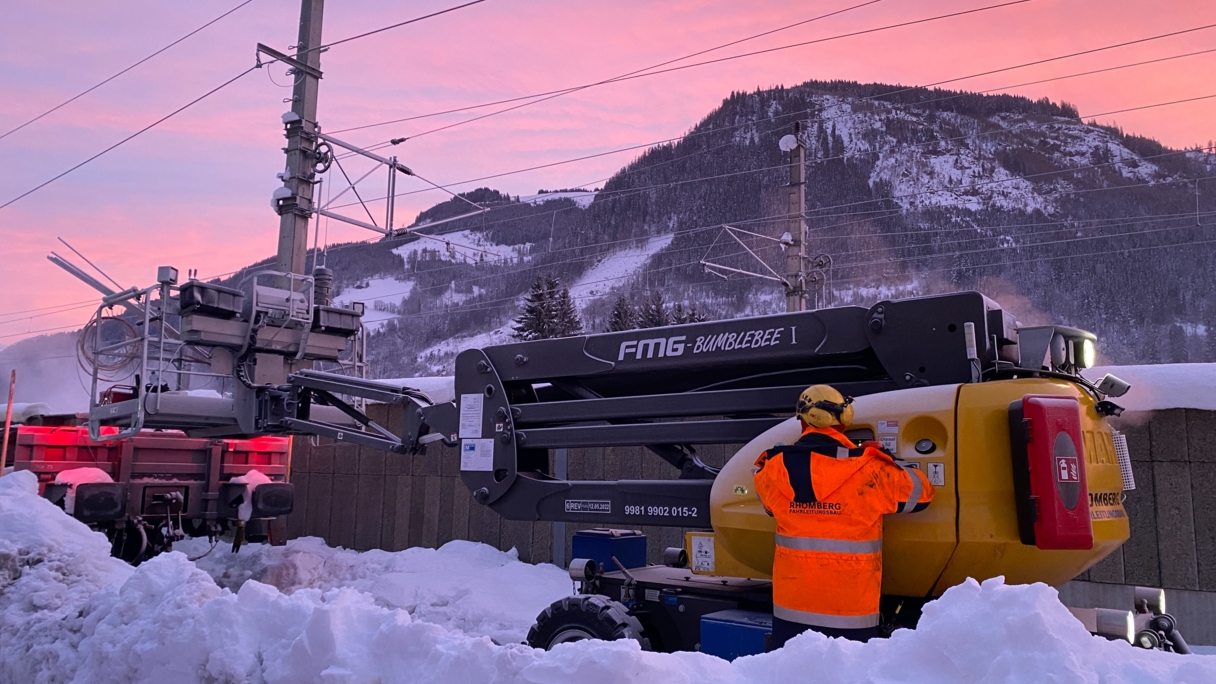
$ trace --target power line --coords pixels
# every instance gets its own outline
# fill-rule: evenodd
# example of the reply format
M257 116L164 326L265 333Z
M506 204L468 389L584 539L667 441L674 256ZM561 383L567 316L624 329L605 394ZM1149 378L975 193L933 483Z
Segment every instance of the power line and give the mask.
M1087 54L1135 43L1144 42L1150 40L1155 40L1164 37L1195 31L1201 30L1206 28L1210 28L1210 26L1205 26L1167 34L1163 34L1160 36L1156 36L1118 44L1111 46L1106 46L1101 48L1097 48L1078 53L1071 53L1070 55L1066 55L1050 58L1046 60L1040 60L1036 62L1028 63L1029 64L1037 64L1049 61L1053 61L1081 54ZM1094 73L1098 73L1104 71L1108 71L1135 66L1163 61L1201 54L1204 54L1213 50L1205 50L1207 51L1194 52L1160 59L1141 62L1098 70L1097 71L1083 72L1080 74L1075 74L1032 82L1025 84L1018 84L1021 85L1027 85L1052 80L1056 80ZM1216 95L1211 95L1194 98L1191 98L1164 103L1160 103L1153 105L1148 105L1140 107L1131 108L1124 110L1117 110L1113 112L1104 113L1092 115L1093 116L1102 116L1114 113L1120 113L1126 111L1133 111L1155 107L1194 101L1199 100L1208 99L1212 97L1216 97ZM680 182L675 182L673 183L665 183L657 185L640 188L625 189L617 192L628 193L628 195L623 195L624 196L630 196L646 190L661 187L667 187ZM662 164L671 163L685 159L700 154L706 153L711 150L702 150L679 158L662 162ZM701 133L694 133L687 136L681 136L685 139L694 135L705 134L716 132L721 132L726 129L714 129L716 130L705 131ZM983 74L994 73L997 71L1006 71L1017 68L1020 68L1028 65L1024 64L1025 65L1019 65L1012 67L1008 67L990 72L983 72ZM694 182L702 180L711 180L715 178L725 177L725 175L715 176L699 179L695 179L685 182ZM1073 171L1091 167L1080 167L1077 169L1066 169L1054 172L1047 172L1050 173L1057 173L1069 171ZM870 99L875 97L888 96L893 93L883 93L861 99ZM758 169L746 172L739 172L742 173L752 173L770 170L772 168L767 168L763 169ZM751 121L728 128L730 128L747 125L753 125L758 122ZM638 172L648 170L658 165L653 165L635 170ZM949 80L953 81L960 80L977 76L972 74L971 76L961 77ZM949 99L962 96L961 94L959 95L954 95L943 98L936 98L938 100ZM475 179L470 181L462 181L458 183L453 183L448 185L457 185L461 183L473 182L480 179ZM1017 180L1017 177L999 181L995 182L1007 182ZM814 210L817 211L822 211L826 209L835 208L833 207L821 207ZM838 158L846 158L850 156L860 156L857 154L852 154L850 155L842 155ZM606 198L609 200L616 199L622 196L622 195L617 195L619 196ZM19 197L6 204L0 207L1 208L21 198ZM814 160L816 161L827 161L834 158L826 158L824 159ZM679 138L674 138L667 141L659 141L662 142L667 142L681 139ZM534 168L542 168L546 166L555 165L556 164L543 165L539 167L531 167ZM602 154L610 154L615 152L610 152L608 153L603 153L600 155L589 155L592 156L602 156ZM862 153L860 154L871 154L880 152L882 151L876 151L878 152ZM554 215L558 211L564 211L561 209L553 211ZM222 277L229 274L223 274L215 277ZM363 243L351 243L351 246ZM347 40L351 40L361 36L357 36ZM1177 154L1180 152L1175 152L1167 154ZM910 90L914 88L907 88L903 90ZM728 175L738 175L738 173L734 174L725 174ZM842 118L840 117L827 117L830 118ZM625 149L632 149L630 148L623 148L622 152ZM959 136L962 137L972 137L970 136ZM506 219L509 220L519 220L517 219ZM927 102L932 102L936 100L931 100ZM941 84L948 81L942 81ZM925 103L916 103L920 105ZM638 148L643 146L634 146ZM523 169L527 171L532 169ZM498 174L502 176L507 174ZM1077 193L1082 191L1073 191ZM1009 86L1012 87L1020 87L1018 86ZM904 92L902 91L893 91L896 92ZM565 162L556 162L559 163L567 163ZM634 171L626 172L627 173L631 173ZM799 112L796 114L800 114L803 112ZM714 150L718 148L710 148ZM507 172L511 174L515 172ZM871 200L875 202L879 200ZM519 217L523 219L527 217ZM921 87L928 87L926 86L918 86ZM86 160L86 163L91 160ZM410 193L402 193L405 194L412 194ZM850 206L848 205L840 205L843 206ZM105 150L101 153L104 154ZM340 250L342 247L338 247ZM1099 190L1104 190L1100 188ZM38 188L33 189L37 190Z
M326 49L338 45L349 42L431 18L445 14L486 1L484 0L473 0L463 4L451 7L428 14L370 31L305 50L296 54L301 55L311 52Z
M254 1L246 0L240 4L147 56L74 96L12 129L0 135L0 140L52 113L128 72L189 38L221 20Z
M864 262L844 262L836 265L842 268L856 268L865 266L888 265L927 259L948 257L952 258L964 255L1015 250L1052 245L1122 237L1140 236L1196 227L1193 225L1187 225L1121 233L1068 238L1062 240L1042 241L1021 245L1001 246L936 254L927 254L902 257L897 259L886 259ZM442 310L415 314L397 314L396 319L494 309L518 299L518 295L493 300L473 302L470 306L454 308L450 307ZM1159 220L1188 219L1198 216L1194 213L1187 212L1173 215L1164 215L1144 217L1107 217L1099 219L1090 219L1085 221L1112 221L1129 219L1128 223L1102 226L1096 228L1108 228L1154 222L1153 219ZM842 254L859 254L896 249L935 247L984 239L998 239L1005 236L982 236L980 237L923 245L916 245L900 247L889 247L841 253ZM58 327L5 335L0 335L0 339L24 335L32 335L79 327L75 325L67 325ZM620 276L609 277L599 280L575 284L583 287L635 277L638 273L630 273ZM968 226L963 228L972 230L1015 227L1021 225L1048 225L1049 223L1040 224L1019 224L984 226ZM654 272L696 265L697 261L674 264L647 272L644 276ZM1034 233L1022 233L1016 237L1021 237L1078 228L1066 225L1059 229ZM991 264L969 266L965 268L978 268L1012 264L1025 262L999 262ZM684 251L701 250L702 246L697 245L665 253L669 255ZM721 225L696 228L680 234L688 234L717 228ZM1138 251L1145 248L1127 248L1098 254L1121 253L1127 251ZM1073 257L1078 255L1066 255L1062 256L1037 259L1027 261L1042 261ZM866 277L837 279L836 282L849 282L866 279ZM753 219L733 222L742 225L764 219ZM743 255L742 250L724 255L718 258ZM537 266L527 270L538 268L548 268L558 264L550 263ZM385 297L408 294L412 290L380 296ZM575 296L574 299L594 298L599 295L589 295ZM1205 244L1216 240L1190 242L1185 244ZM1200 216L1212 216L1215 212L1200 212ZM890 237L896 234L878 234L873 237ZM1180 245L1157 245L1149 248L1161 248ZM479 279L501 276L505 274L493 274ZM582 259L576 259L558 263L568 263ZM582 258L589 258L600 255L590 255ZM954 267L938 270L954 270ZM628 242L632 239L613 242Z
M203 100L238 80L257 68L256 66L245 70L211 90L154 122L55 176L27 191L0 205L1 210L76 170L153 128L179 113Z
M1110 254L1118 254L1173 247L1180 247L1216 243L1216 239L1181 243L1161 244L1096 252L1082 253L1049 257L1041 257L1012 262L998 262L962 267L964 270L1042 262L1070 258L1098 256ZM519 296L508 299L493 300L489 302L473 302L471 306L466 308L451 308L442 310L398 315L398 319L417 318L427 316L490 310L503 307L503 302L518 300ZM874 279L873 275L850 278L833 278L834 282L854 282ZM695 265L700 262L687 262L656 269L649 273ZM947 267L928 271L919 271L917 275L958 270L958 267ZM703 286L716 284L713 280L700 283L688 283L687 286ZM592 284L631 277L635 274L605 279ZM878 262L885 265L911 260L912 259ZM1126 233L1119 236L1133 236L1141 233ZM957 256L961 254L944 254L939 256ZM865 264L850 264L850 268ZM1175 227L1167 230L1176 230L1184 227ZM491 306L479 306L483 304L495 304ZM577 298L593 297L592 295Z
M1146 219L1156 218L1161 220L1180 219L1187 219L1197 216L1193 211L1174 215L1153 217L1108 217L1100 219L1093 219L1089 221L1113 221L1125 219L1130 219L1129 223L1103 226L1097 228L1110 228L1122 225L1131 225L1154 222ZM509 274L488 274L478 278L462 281L466 283L507 275L517 275L528 271L546 269L560 264L569 263L600 256L599 254L590 254L585 256L563 261L540 264ZM968 238L963 240L938 243L934 245L922 245L888 248L881 248L873 250L862 250L856 253L864 253L872 251L887 251L893 249L906 249L910 247L927 247L961 243L978 239L998 239L1005 236L988 236L980 238ZM423 288L413 287L408 290L382 295L374 299L381 299L398 295L403 296L416 291L422 292L450 288L450 283ZM722 223L679 232L680 235L687 235L721 228ZM937 256L951 256L951 254L906 257L895 260L885 260L877 263L887 264L902 261L910 261L922 258L931 258ZM681 252L704 250L704 245L694 245L678 250L664 250L663 253L669 256ZM1045 224L1015 224L1011 226L994 225L990 226L969 226L973 230L1006 228L1021 225L1047 225ZM1098 237L1113 237L1158 232L1154 230L1089 237L1082 239L1094 239ZM734 225L744 225L772 218L780 220L785 217L764 217L759 219L728 222ZM623 276L587 283L581 283L580 286L594 284L633 277L638 274L632 273ZM475 302L472 304L504 303L516 300L517 296L488 301ZM696 265L700 261L694 261L673 265L659 270ZM1037 233L1023 233L1017 237L1061 231L1069 228L1066 227L1049 231L1041 231ZM426 315L464 311L474 309L453 309L449 308ZM1037 242L1010 248L1022 248L1054 243ZM746 252L738 251L716 257L721 258L742 255ZM842 267L849 267L867 264L838 264ZM873 237L890 237L886 234L878 234ZM1163 230L1174 230L1182 227L1172 227ZM1203 212L1204 217L1214 212ZM1076 241L1074 240L1065 240L1061 242ZM585 247L599 246L593 244ZM1195 179L1187 179L1188 183Z
M630 197L653 189L675 185L772 170L785 167L784 165L779 167L769 167L725 174L684 181L676 181L639 188L625 189L619 192L624 193L610 197L605 201L611 201ZM1093 169L1109 165L1120 163L1120 159L1104 163L1021 176L1016 176L992 182L993 183L1003 183L1050 174ZM1092 192L1119 190L1146 185L1163 184L1178 182L1191 182L1196 179L1184 179L1182 180L1165 180L1127 186L1115 186L1100 188L1072 190L1062 194L1074 194ZM482 228L495 226L502 223L530 218L544 217L545 213L499 220L482 226ZM1149 160L1161 157L1188 153L1184 151L1173 151L1158 155L1142 156L1141 160ZM843 204L821 207L811 210L817 212L853 206L860 203ZM855 152L834 157L813 160L817 162L827 161L835 159L845 159L852 156L861 156ZM891 200L914 196L919 193L881 198L869 201ZM827 218L837 215L854 215L858 212L848 212L844 214L820 214L809 218ZM333 249L351 247L367 243L349 243ZM573 206L554 210L552 214L573 209ZM1013 132L1021 128L1013 128L993 132ZM884 149L860 154L877 154L888 150ZM960 139L972 137L968 134L954 139ZM1038 124L1028 124L1022 128L1031 127ZM408 239L408 235L403 235L400 239ZM971 186L962 186L954 189L962 189ZM909 145L913 147L929 143ZM587 246L581 246L570 249L583 248ZM898 213L903 210L894 210ZM925 191L925 194L933 191ZM731 223L742 223L735 221Z
M15 315L45 311L52 309L57 309L65 307L69 307L80 306L96 302L95 298L76 302L53 305L31 309L0 313L0 317L15 316Z
M136 132L69 169L1 205L1 210L90 162L147 131L231 84L264 64L259 63L236 76L146 127ZM375 30L330 43L313 49L321 49L355 40L401 26L413 23L485 1L486 0L474 0L470 2ZM253 0L247 0L246 4Z
M1013 261L1004 261L958 267L953 266L917 272L917 275L922 275L960 270L972 270L997 266L1008 266L1076 258L1121 254L1151 250L1178 247L1191 247L1199 245L1216 244L1216 238L1212 239L1164 244L1159 244L1110 250L1098 252L1082 252L1074 254L1060 255ZM834 282L856 282L865 280L874 276L860 276L851 278L835 279ZM1135 235L1130 233L1126 235Z
M0 339L26 335L34 335L49 332L54 332L69 329L80 328L81 326L77 324L69 325L24 332L20 333L15 333L0 335Z
M628 146L608 151L445 184L444 189L457 186L555 166L688 139L699 136L727 131L742 127L755 125L757 121L747 121L722 128L709 129L648 143ZM861 101L874 100L913 90L974 78L993 73L1004 72L1092 53L1108 50L1209 28L1216 25L1211 25L1120 43L969 75L949 79L926 85L909 87L863 97ZM1082 72L979 91L983 94L1083 76L1135 67L1216 52L1215 48L1167 57ZM604 182L616 177L646 171L657 166L705 154L717 149L733 146L734 141L718 146L693 152L685 156L632 170L622 170L609 177L578 184L580 187ZM919 101L915 105L923 105L951 100L971 95L971 93L957 93L950 95ZM828 117L818 117L810 121L819 123L854 116L850 113ZM811 110L800 110L777 116L775 121L803 115ZM431 188L394 194L397 198L415 194L430 192ZM1120 110L1115 112L1096 114L1091 116L1103 116L1113 113L1123 113L1131 110ZM780 130L775 126L766 134ZM380 201L383 197L369 201Z
M448 110L337 130L331 133L336 134L408 121L491 106L544 97L548 99L571 93L660 67L745 42L793 28L880 2L883 0L869 0L863 3L797 22L676 58L626 73L616 77L580 86L550 91ZM543 100L538 100L526 104L534 104Z
M566 95L609 83L615 83L636 78L712 63L723 60L714 60L657 71L652 71L658 68L734 45L823 18L829 17L873 4L882 0L872 0L784 27L734 41L652 66L637 70L609 79L555 92L546 96L472 118L442 126L406 137L405 141L457 127L550 100ZM761 51L723 59L732 59L759 54L766 51ZM805 45L837 39L833 37L800 44ZM838 37L842 38L869 32L864 31L853 34L848 34ZM931 19L921 20L927 22L944 16ZM1015 0L1013 4L1028 0ZM884 30L889 27L884 28L875 30Z
M859 34L846 34L749 53L656 71L646 70L646 73L628 75L567 89L541 93L423 115L351 128L342 131L349 131L445 114L560 93L572 92L603 84L620 82L723 61L797 47ZM895 94L921 88L928 88L968 79L1020 69L1143 43L1155 41L1204 30L1216 28L1216 24L1209 24L1104 46L979 73L896 90L885 95ZM484 118L513 109L509 108L411 136L416 137ZM900 27L908 24L897 24L859 32L866 33ZM942 15L910 23L920 23L956 15ZM1004 6L997 5L968 11L963 13L977 12Z
M554 97L610 83L615 83L712 64L837 40L971 14L1028 2L1030 0L1013 0L1008 2L925 18L892 24L761 50L657 70L653 66L639 71L644 73L633 72L617 77L570 88L501 101L508 102L533 97ZM406 137L408 140L487 118L533 104L529 102L432 129ZM668 64L690 58L693 54L666 62ZM698 53L703 54L726 46L720 46ZM841 11L851 10L865 5L857 5ZM734 42L745 42L748 38ZM348 131L356 129L342 129Z

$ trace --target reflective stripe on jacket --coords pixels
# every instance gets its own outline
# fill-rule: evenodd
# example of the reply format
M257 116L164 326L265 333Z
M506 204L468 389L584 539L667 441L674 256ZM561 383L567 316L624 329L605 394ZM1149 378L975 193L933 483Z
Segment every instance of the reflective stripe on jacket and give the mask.
M774 615L785 620L820 627L856 629L878 626L881 585L882 515L922 510L932 499L935 492L923 473L871 445L858 447L836 429L807 427L795 445L774 447L756 460L755 488L762 502L778 523L773 571Z

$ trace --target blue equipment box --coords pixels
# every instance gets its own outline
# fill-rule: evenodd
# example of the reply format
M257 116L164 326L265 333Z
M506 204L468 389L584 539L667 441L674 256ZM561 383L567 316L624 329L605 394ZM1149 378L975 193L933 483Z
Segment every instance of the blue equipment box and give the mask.
M577 531L572 538L572 558L582 558L594 560L604 571L609 572L619 570L612 560L613 555L627 568L645 567L646 563L646 535L638 530L595 528Z
M729 660L742 656L759 654L766 652L766 643L772 631L772 614L736 609L729 609L704 615L701 619L701 635L700 648L701 652Z

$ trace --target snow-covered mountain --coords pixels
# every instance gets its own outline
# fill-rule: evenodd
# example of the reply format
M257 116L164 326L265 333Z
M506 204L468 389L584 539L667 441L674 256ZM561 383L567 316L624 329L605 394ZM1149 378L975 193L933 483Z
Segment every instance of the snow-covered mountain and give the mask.
M486 215L440 224L422 236L330 248L329 265L337 271L338 300L366 302L374 372L394 377L450 372L453 356L465 347L505 341L529 284L539 274L552 273L569 286L588 330L604 330L610 305L621 293L637 301L657 289L670 302L694 303L713 318L783 311L782 288L770 280L734 275L725 280L706 272L702 260L762 274L784 271L784 255L776 239L789 228L786 158L776 142L800 124L799 138L807 146L808 253L829 255L832 263L820 301L869 305L882 298L977 288L1002 302L1027 324L1050 320L1098 332L1103 362L1216 361L1216 342L1205 333L1216 320L1211 223L1216 223L1216 181L1216 157L1199 150L1171 150L1150 139L1079 120L1072 106L1017 97L843 82L810 82L794 87L733 94L676 143L652 148L624 167L600 189L548 191L517 198L483 187L468 197L492 208ZM419 215L419 226L467 213L468 204L454 198ZM723 222L752 233L723 234Z

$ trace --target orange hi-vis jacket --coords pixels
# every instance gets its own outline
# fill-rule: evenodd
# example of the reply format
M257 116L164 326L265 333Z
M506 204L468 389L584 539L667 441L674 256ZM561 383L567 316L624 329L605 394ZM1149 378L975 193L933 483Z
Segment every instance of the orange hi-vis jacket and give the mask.
M858 447L835 428L807 427L794 445L773 447L757 460L754 481L757 494L777 524L773 579L774 616L790 622L836 629L863 629L878 626L881 587L883 515L921 511L933 499L934 489L923 473L873 446Z

